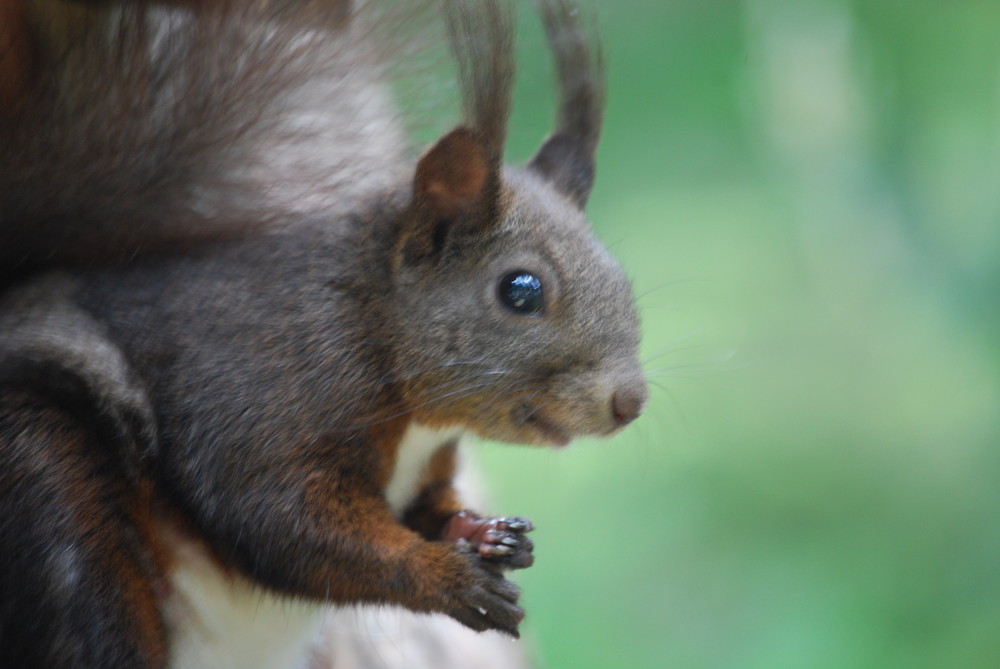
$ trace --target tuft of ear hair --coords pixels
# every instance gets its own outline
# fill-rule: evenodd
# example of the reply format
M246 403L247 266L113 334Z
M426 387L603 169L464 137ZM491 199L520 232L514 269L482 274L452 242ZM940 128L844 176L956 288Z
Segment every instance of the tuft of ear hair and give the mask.
M603 58L599 48L593 47L586 30L580 24L578 7L568 0L537 0L549 42L555 57L559 94L555 129L529 164L529 169L543 177L582 209L589 198L595 175L595 154L602 124L606 90Z
M402 257L411 263L437 255L452 224L462 217L481 230L499 221L503 153L514 73L513 37L514 31L511 5L508 0L446 0L446 16L451 47L458 66L460 86L466 123L445 135L418 160L413 183L413 203L418 217L407 234Z
M495 220L499 210L500 181L507 122L510 112L515 65L513 52L514 32L512 9L509 0L446 0L446 16L451 47L457 64L466 123L441 139L418 164L415 194L424 199L439 218L449 219L476 206L486 222ZM426 188L432 184L438 191L432 194Z
M458 67L459 80L463 101L463 110L468 126L474 130L486 151L492 169L498 171L502 162L515 71L514 54L514 26L512 6L509 0L446 0L448 30L453 54Z
M477 227L489 226L499 220L500 183L514 72L512 11L509 0L446 0L449 37L458 67L466 123L444 136L419 159L413 183L413 202L422 220L413 227L404 246L404 257L412 260L436 255L451 224L461 217L474 216ZM604 97L604 69L600 51L591 47L587 32L578 21L579 10L571 0L536 0L556 62L559 101L555 128L530 162L527 169L548 182L581 209L586 205L594 179L594 159L603 116Z

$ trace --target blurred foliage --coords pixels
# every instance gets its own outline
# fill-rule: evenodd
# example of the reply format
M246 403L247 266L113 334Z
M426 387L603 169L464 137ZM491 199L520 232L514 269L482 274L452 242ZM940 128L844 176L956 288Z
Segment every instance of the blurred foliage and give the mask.
M916 0L623 0L598 7L610 78L610 103L590 214L598 231L633 278L644 324L644 350L653 390L647 415L610 443L581 443L561 452L484 445L481 449L501 511L531 516L537 523L537 565L517 577L525 589L529 639L546 668L802 669L1000 667L1000 175L1000 2ZM552 82L543 40L525 10L522 67L511 138L514 159L526 159L548 128Z

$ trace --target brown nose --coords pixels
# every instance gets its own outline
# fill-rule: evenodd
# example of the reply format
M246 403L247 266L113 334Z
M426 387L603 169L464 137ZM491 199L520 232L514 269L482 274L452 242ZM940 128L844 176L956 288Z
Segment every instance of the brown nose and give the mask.
M641 413L647 400L647 389L644 382L631 384L626 387L619 388L613 395L611 405L613 418L619 428L635 420Z

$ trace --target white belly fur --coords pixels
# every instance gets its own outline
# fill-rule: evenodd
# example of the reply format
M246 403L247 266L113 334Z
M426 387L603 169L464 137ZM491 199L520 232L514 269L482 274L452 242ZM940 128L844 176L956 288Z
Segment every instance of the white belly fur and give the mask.
M441 430L426 427L417 423L411 423L405 432L398 448L395 468L385 491L385 498L394 513L398 518L419 492L429 461L442 446L460 437L463 431L459 428L452 428Z
M165 619L171 630L170 667L174 669L303 669L307 666L309 649L319 633L324 607L321 603L287 598L261 588L243 577L223 571L200 545L188 543L181 545L177 553L177 565L170 578L174 589L164 608Z
M318 637L326 607L320 603L288 598L263 589L243 577L223 571L199 543L168 531L168 540L175 553L175 571L170 575L174 592L163 607L166 621L171 630L170 665L171 669L301 669L307 666L311 650ZM440 448L461 435L460 429L436 430L412 423L401 440L394 470L385 491L385 497L394 514L400 516L418 492L429 461Z

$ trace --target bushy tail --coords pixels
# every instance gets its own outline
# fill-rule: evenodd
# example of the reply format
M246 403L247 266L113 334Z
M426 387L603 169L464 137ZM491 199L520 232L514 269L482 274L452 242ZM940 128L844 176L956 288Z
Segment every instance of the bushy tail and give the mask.
M140 0L84 3L61 0L0 0L0 239L0 278L31 267L68 262L118 262L151 250L169 250L306 216L327 215L350 202L352 196L389 178L404 158L406 144L392 104L381 84L376 23L356 14L347 0L181 0L159 5Z

